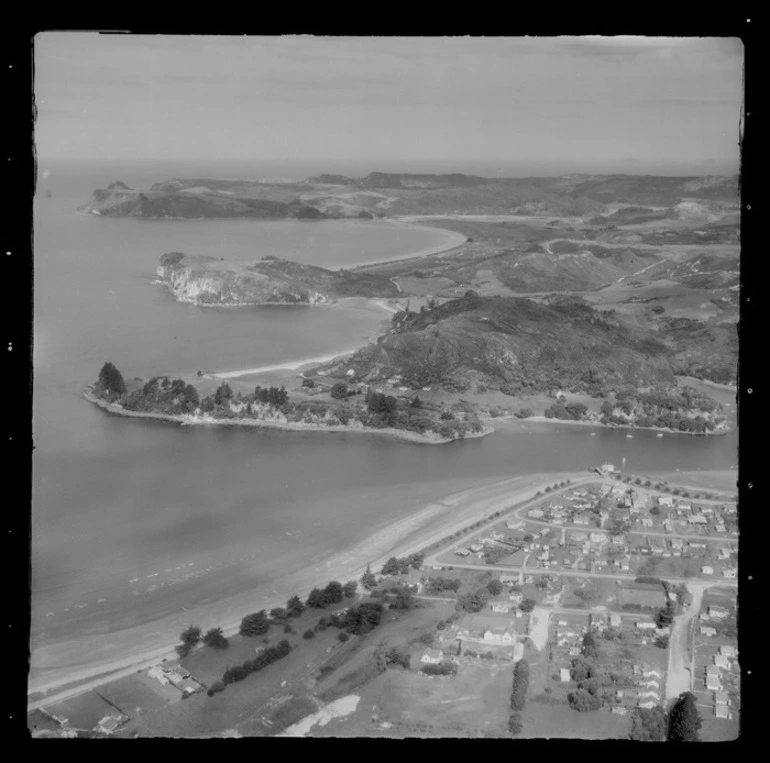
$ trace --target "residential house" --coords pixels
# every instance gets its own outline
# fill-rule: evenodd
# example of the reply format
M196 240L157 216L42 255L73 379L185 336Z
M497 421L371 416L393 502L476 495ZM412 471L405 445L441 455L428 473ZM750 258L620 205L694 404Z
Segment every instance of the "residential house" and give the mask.
M737 575L737 569L733 568L723 568L722 573L723 577L729 579L735 579Z
M570 682L571 678L570 670L567 668L560 668L560 678L562 682Z
M487 642L510 644L515 642L515 634L505 628L487 628L483 634L483 640Z
M705 565L707 566L701 566L701 574L708 575L713 575L714 571L713 567Z
M718 691L714 693L715 704L729 705L729 693L722 691Z
M536 508L528 511L528 516L532 518L542 518L544 515L543 509Z
M511 608L510 602L502 601L490 601L490 606L492 611L496 613L508 613Z
M653 522L652 518L648 517L642 517L641 522L642 526L647 527L653 527L654 522Z
M615 614L611 614L609 619L611 627L618 627L621 625L622 619L620 615Z
M729 714L727 706L722 704L715 704L715 717L722 719L729 719Z
M627 714L627 710L625 707L621 706L613 706L611 710L612 713L615 714L623 716Z
M672 549L680 551L684 549L684 543L683 539L679 538L673 538L670 540Z
M484 546L478 543L474 543L469 545L470 552L471 551L475 553L483 550Z
M730 669L730 662L726 655L718 654L714 656L714 665L720 668Z
M636 621L635 625L638 630L656 630L656 624L651 621Z
M576 525L589 526L593 517L592 512L585 511L577 514L573 517L572 523Z
M661 678L661 672L656 669L649 669L642 672L643 677L646 679L653 677L657 678Z
M466 548L458 548L454 553L459 556L464 557L466 557L470 555L470 550Z
M706 676L706 688L711 691L721 691L722 689L721 683L718 676L712 674Z
M734 646L728 645L721 645L719 649L720 654L729 657L733 657L733 658L737 656L737 652Z
M443 661L444 657L442 650L432 649L427 649L422 655L419 662L426 664L439 664Z
M523 529L525 524L524 520L509 519L506 523L507 528L512 530Z
M699 525L707 525L708 521L706 517L702 515L691 515L688 519L690 524Z
M638 707L645 709L652 709L657 706L658 703L648 699L649 700L640 701Z
M592 543L603 544L607 542L608 538L605 533L595 532L590 533L590 539Z
M119 713L113 713L102 718L96 726L95 730L106 734L110 734L112 733L127 720L127 717Z
M709 617L715 619L719 620L724 619L729 616L729 611L723 607L717 606L709 606L708 613Z
M660 496L656 499L659 506L669 507L669 508L673 506L673 497L669 496Z
M523 600L523 594L520 592L511 592L508 598L514 607L519 605Z
M513 585L517 584L519 580L519 574L514 575L508 574L502 574L499 581L505 585Z
M709 637L715 636L717 632L714 628L706 626L700 626L700 634Z

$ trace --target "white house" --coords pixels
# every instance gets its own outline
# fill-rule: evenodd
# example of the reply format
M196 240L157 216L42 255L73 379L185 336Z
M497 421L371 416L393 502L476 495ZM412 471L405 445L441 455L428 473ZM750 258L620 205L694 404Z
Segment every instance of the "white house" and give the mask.
M444 658L442 650L430 649L424 652L420 659L421 662L425 664L438 664L442 662Z
M715 691L721 691L722 687L718 676L714 675L708 675L706 679L706 686L708 690Z
M611 627L619 627L622 621L621 616L616 614L611 614L609 619Z
M709 566L702 566L701 569L701 574L708 575L713 575L714 571L713 567Z
M720 620L725 618L729 615L729 611L723 607L717 606L709 606L708 613L709 617L711 618Z
M724 668L729 669L730 665L729 659L725 655L719 654L714 656L714 665L720 668Z
M488 628L484 631L483 640L487 642L498 643L511 644L515 642L515 635L505 628Z
M712 637L716 635L716 631L714 628L706 626L700 626L700 634L708 637Z
M656 624L651 621L637 621L635 624L637 629L642 630L656 630Z
M735 647L728 645L722 645L719 650L721 655L729 657L736 657L737 653Z
M723 568L722 573L723 577L729 579L735 579L737 575L737 570L734 568Z
M727 706L722 704L715 704L715 714L717 718L724 719L729 719L729 714Z
M506 523L507 527L512 530L521 529L526 525L524 520L509 519Z
M511 605L507 602L503 601L494 601L490 604L492 612L499 613L507 613L511 610Z
M528 511L528 516L532 518L540 518L544 516L544 513L542 509L535 508Z
M570 670L566 668L560 668L560 678L562 682L570 682L571 678Z
M720 704L725 706L729 704L729 693L722 691L718 691L714 693L715 704L719 705Z

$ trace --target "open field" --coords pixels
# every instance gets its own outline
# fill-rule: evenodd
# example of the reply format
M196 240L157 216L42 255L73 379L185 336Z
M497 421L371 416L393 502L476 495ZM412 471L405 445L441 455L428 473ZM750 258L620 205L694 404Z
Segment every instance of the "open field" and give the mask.
M566 704L548 704L537 701L528 700L523 715L524 726L520 738L569 738L592 739L626 739L631 725L627 717L618 716L603 712L580 713L574 711Z

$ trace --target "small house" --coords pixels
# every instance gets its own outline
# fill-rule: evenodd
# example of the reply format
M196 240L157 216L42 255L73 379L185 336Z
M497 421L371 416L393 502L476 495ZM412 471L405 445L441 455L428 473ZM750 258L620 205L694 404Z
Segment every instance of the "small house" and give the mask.
M443 660L444 656L442 650L432 649L428 649L421 655L420 662L424 664L440 664Z
M714 694L715 700L715 704L719 705L720 704L725 706L729 704L729 693L722 691L716 691Z
M720 654L729 657L736 657L737 653L735 647L730 645L721 645L719 649Z
M729 714L727 706L722 704L716 704L715 707L715 714L717 718L724 719L729 719Z
M560 676L561 682L569 682L571 679L570 669L566 668L560 668Z
M700 626L700 634L708 637L712 637L716 635L716 631L714 628L706 626Z
M701 567L701 574L708 575L713 575L714 571L713 567L707 565Z
M502 601L492 601L490 604L491 610L496 613L508 613L511 608L510 602Z
M708 675L706 679L706 689L713 691L722 691L721 683L718 676L712 675Z
M725 656L721 654L714 655L714 665L721 668L729 669L730 665L729 659Z

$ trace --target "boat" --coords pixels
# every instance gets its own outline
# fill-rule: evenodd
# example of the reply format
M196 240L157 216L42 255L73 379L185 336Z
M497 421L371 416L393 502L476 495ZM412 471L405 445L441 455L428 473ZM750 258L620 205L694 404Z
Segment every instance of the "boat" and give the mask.
M632 436L634 435L628 434L627 433L626 438L630 439L634 437Z
M657 433L656 437L661 438L664 436L663 433Z

